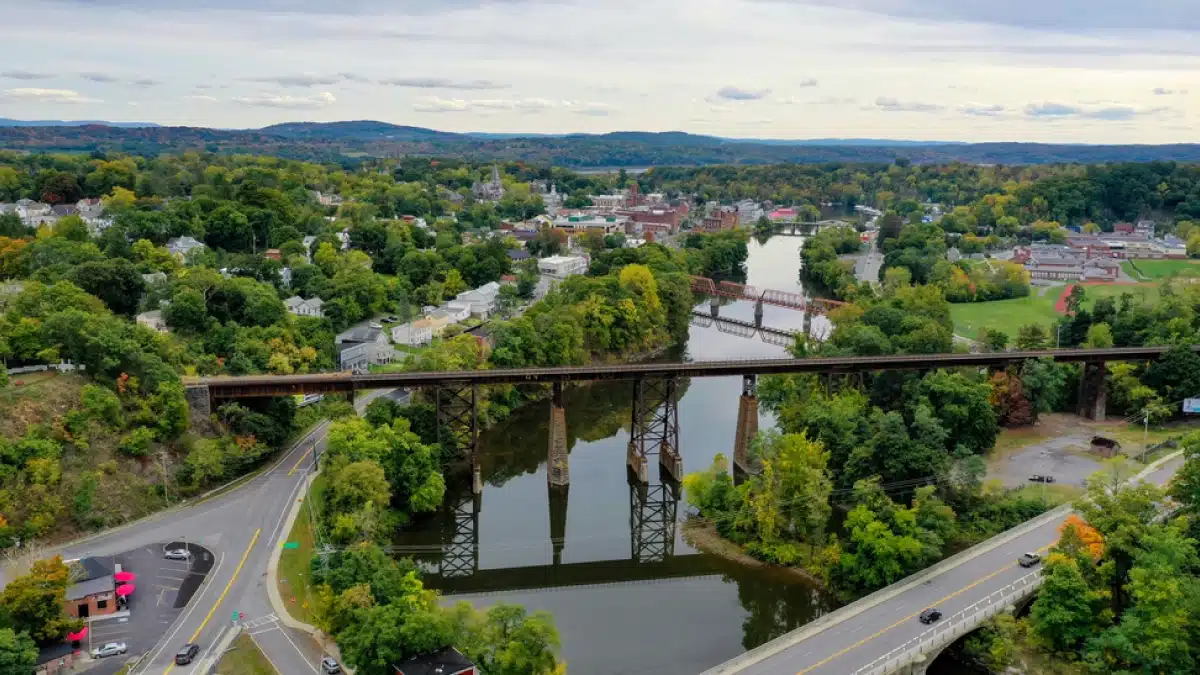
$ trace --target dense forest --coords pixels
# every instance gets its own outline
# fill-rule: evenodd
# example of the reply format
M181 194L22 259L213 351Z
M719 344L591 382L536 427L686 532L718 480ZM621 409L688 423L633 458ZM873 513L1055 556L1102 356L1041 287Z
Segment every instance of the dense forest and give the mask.
M375 157L424 156L454 157L476 161L514 161L578 168L846 162L889 162L900 159L920 164L963 162L979 165L1172 161L1200 161L1200 146L1186 144L1103 146L1036 144L1032 143L930 144L849 143L761 142L717 138L678 132L619 132L591 135L485 137L368 121L282 124L255 130L221 130L191 127L38 126L0 127L0 148L46 152L123 152L148 156L183 150L257 154L353 164L364 154Z

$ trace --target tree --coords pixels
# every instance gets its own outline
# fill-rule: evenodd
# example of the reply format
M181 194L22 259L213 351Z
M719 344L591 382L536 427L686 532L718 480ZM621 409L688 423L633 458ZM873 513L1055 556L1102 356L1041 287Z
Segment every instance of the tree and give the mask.
M9 628L0 628L0 673L24 674L33 672L37 663L38 651L37 646L26 632L16 632Z
M75 177L68 173L57 171L47 171L39 175L41 201L54 205L61 204L72 204L79 201L83 195Z
M114 313L129 316L136 314L140 301L145 289L144 281L131 262L122 258L116 258L102 261L87 262L73 268L69 274L68 279L87 292L100 298Z
M1050 553L1043 564L1043 584L1032 606L1030 619L1033 630L1057 652L1068 653L1076 651L1092 633L1103 613L1105 595L1091 588L1080 569L1078 561L1058 553Z
M51 559L34 561L29 574L13 579L0 593L0 609L7 617L7 623L15 632L27 634L40 644L48 644L62 640L68 632L80 630L84 622L67 616L64 609L65 594L69 581L69 570L58 555Z
M1104 323L1094 323L1088 329L1086 339L1082 346L1089 348L1109 348L1113 346L1113 337L1111 329L1109 325Z
M205 243L211 247L232 252L245 252L250 250L253 243L254 235L247 216L239 210L235 204L227 202L222 204L208 216L205 226Z
M1048 338L1046 330L1044 326L1040 324L1028 324L1019 328L1016 340L1016 345L1018 349L1026 351L1047 349Z
M1200 521L1196 516L1200 511L1200 432L1194 432L1183 438L1182 447L1185 463L1177 472L1171 484L1170 493L1193 517L1193 522Z
M193 288L184 288L175 294L171 304L163 312L164 320L171 328L185 332L198 334L204 331L208 322L208 315L205 298L201 291Z
M463 646L465 655L476 663L482 672L492 675L553 675L557 666L556 652L560 645L559 636L548 613L540 611L528 616L522 607L500 603L488 608L484 621L475 621Z
M80 242L88 242L91 238L90 231L84 221L77 215L73 214L61 218L55 222L51 229L53 236Z

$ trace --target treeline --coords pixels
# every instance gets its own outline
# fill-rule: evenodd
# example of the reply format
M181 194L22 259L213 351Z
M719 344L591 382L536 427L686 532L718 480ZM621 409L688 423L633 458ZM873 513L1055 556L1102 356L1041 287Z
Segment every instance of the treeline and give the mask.
M860 251L864 247L859 234L853 227L833 227L823 229L805 241L800 253L801 263L800 274L807 280L815 282L839 298L848 298L853 295L856 281L853 262L840 260L839 256Z

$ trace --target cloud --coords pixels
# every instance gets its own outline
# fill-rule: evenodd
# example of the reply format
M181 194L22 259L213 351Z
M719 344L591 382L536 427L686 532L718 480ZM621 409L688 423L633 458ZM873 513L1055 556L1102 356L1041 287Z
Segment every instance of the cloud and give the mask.
M1142 108L1130 105L1113 104L1083 104L1077 105L1052 102L1044 102L1028 104L1024 110L1026 116L1035 119L1065 119L1069 118L1088 119L1107 121L1121 121L1133 119L1140 116L1156 115L1168 111L1166 107Z
M802 88L807 88L816 87L819 85L819 81L817 79L809 78L800 81L800 82L793 85Z
M413 105L413 109L418 112L438 113L474 111L484 113L490 113L498 111L514 111L528 113L538 113L550 110L562 110L586 116L607 116L615 112L615 108L605 103L589 101L557 100L540 98L510 99L449 99L434 96L424 98Z
M308 97L301 97L264 93L255 96L245 97L236 97L231 100L245 106L300 110L307 110L324 108L336 102L336 98L331 92L322 92L314 96Z
M344 73L333 75L321 75L313 73L301 73L299 74L290 74L242 78L244 81L273 84L286 87L307 87L336 84L342 81L358 78L356 75Z
M413 109L418 112L438 113L445 112L463 112L468 110L471 106L469 102L456 99L444 99L433 97L414 104Z
M215 102L219 99L210 95L202 94L194 94L192 95L187 95L183 97L185 101L186 100L201 102Z
M966 115L973 116L994 117L1002 115L1006 112L1006 107L998 104L989 105L972 103L966 105L960 106L958 111Z
M131 81L131 84L141 87L152 87L161 84L161 82L157 80L149 78L142 78Z
M47 79L54 76L50 74L20 70L7 70L0 73L0 77L11 79L24 80L32 80Z
M896 99L887 97L878 97L874 103L874 107L879 110L890 112L908 112L929 113L941 111L945 108L940 105L926 102L904 101L900 101Z
M1184 95L1188 93L1187 90L1162 88L1161 87L1153 89L1153 94L1157 96L1161 96Z
M102 101L83 96L74 90L33 88L16 88L4 90L2 98L12 102L19 102L17 101L51 104L73 104L98 103Z
M716 93L716 97L727 100L736 101L740 101L761 100L771 93L771 89L747 89L731 86L726 86L719 89Z
M429 89L474 90L492 90L509 88L511 85L485 80L466 80L462 81L443 78L389 78L380 81L380 84L399 87Z
M112 83L121 80L117 76L105 73L95 72L87 72L83 73L79 73L79 76L84 79L97 83Z

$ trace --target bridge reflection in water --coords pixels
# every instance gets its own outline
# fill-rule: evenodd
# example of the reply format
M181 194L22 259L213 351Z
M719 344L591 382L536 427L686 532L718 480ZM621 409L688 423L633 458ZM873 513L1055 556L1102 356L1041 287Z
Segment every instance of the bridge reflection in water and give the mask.
M428 571L426 578L431 585L446 594L473 593L616 583L712 575L718 572L712 558L698 553L676 554L680 485L671 481L644 485L631 473L628 483L630 558L570 563L563 563L570 486L548 486L550 542L553 553L551 564L495 569L480 569L479 523L484 498L467 490L449 498L442 515L438 551L427 545L389 547L393 554L414 556Z

